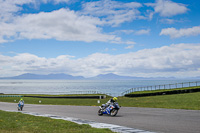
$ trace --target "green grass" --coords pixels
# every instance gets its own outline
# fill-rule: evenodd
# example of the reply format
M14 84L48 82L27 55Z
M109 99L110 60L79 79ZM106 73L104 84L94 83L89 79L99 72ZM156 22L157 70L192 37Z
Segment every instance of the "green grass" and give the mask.
M73 105L90 106L98 106L101 104L97 103L97 100L99 99L81 99L65 98L37 98L27 97L23 97L23 98L25 102L25 104L39 104L39 100L40 101L42 102L40 104L57 105ZM18 97L0 97L0 101L3 102L12 102L13 104L14 100L16 100L15 104L16 103L21 99ZM101 103L104 103L108 101L110 99L108 98L104 99L101 99Z
M47 133L55 132L57 133L66 132L70 133L74 132L83 133L97 133L104 132L102 133L112 132L108 129L98 129L92 128L88 125L79 125L68 121L51 119L52 118L39 117L18 113L0 111L0 132L11 133L38 133L36 132ZM189 93L169 95L154 96L144 97L134 97L130 98L126 97L118 97L119 104L123 107L139 107L158 108L179 109L200 110L200 91L195 93ZM38 104L40 100L42 102L40 104L61 105L70 105L93 106L98 106L103 103L105 103L111 98L107 96L107 99L100 99L101 103L97 103L97 99L68 99L63 98L59 99L60 98L39 98L23 97L25 103L34 104ZM15 102L16 99L16 105L20 98L18 97L0 97L0 102ZM68 95L59 95L62 96L70 96ZM154 93L156 91L148 91ZM46 96L44 95L36 95L39 96ZM163 92L164 90L158 90ZM171 91L170 89L165 91ZM147 91L140 93L146 93ZM194 88L190 87L192 89Z
M106 94L69 94L59 95L55 95L41 94L19 94L25 96L31 96L29 95L34 96L97 96L104 95ZM15 95L17 95L16 93ZM108 95L106 95L106 96L107 96Z
M119 104L123 106L132 107L142 107L159 108L177 109L200 110L200 92L195 92L197 93L187 93L183 94L165 95L158 96L140 97L134 97L130 98L126 97L122 97L118 98L119 100Z
M23 114L21 113L0 111L0 132L3 133L111 133L112 131L108 129L102 129L92 128L91 126L87 125L81 125L71 122L63 120L59 120L43 117L27 115L28 114Z
M200 110L200 92L195 92L197 93L186 93L182 94L166 95L157 96L141 97L134 97L130 98L126 97L119 97L118 100L119 104L123 107L140 107L159 108L178 109L179 109ZM98 103L97 102L98 99L69 99L61 98L63 99L55 98L36 98L24 97L25 105L26 103L31 104L39 104L39 101L41 101L40 105L41 104L56 105L69 105L88 106L98 106L102 104L102 103L106 103L110 98L110 97L105 98L107 99L103 99L99 100L102 102ZM5 102L14 102L15 99L17 103L20 99L21 98L11 97L3 97L5 98L0 97L0 101Z

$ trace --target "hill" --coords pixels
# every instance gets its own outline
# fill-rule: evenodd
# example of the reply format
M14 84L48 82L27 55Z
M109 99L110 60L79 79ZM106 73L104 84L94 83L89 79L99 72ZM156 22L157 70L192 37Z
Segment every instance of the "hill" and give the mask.
M1 79L62 79L77 80L84 79L84 77L80 76L74 76L61 73L62 74L55 74L41 75L34 74L28 73L24 74L18 76L10 77L6 77L0 78Z
M38 74L26 73L21 75L10 77L1 77L0 79L58 79L75 80L159 80L176 79L173 77L168 77L170 78L163 77L159 77L155 78L151 77L148 78L144 77L136 77L126 76L122 76L111 73L105 74L101 74L94 77L86 78L82 76L74 76L62 73L56 74L40 75Z

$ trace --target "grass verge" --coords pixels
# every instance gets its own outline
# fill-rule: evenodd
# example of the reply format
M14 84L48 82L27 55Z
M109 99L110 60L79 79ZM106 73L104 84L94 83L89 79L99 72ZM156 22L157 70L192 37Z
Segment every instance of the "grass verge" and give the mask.
M118 97L118 101L121 106L124 107L140 107L159 108L178 109L198 110L200 110L200 92L195 92L197 93L186 93L182 94L166 95L157 96L141 97L134 97L130 98L126 97ZM107 99L103 99L99 100L102 102L98 103L97 104L97 99L69 99L61 98L63 99L55 98L36 98L24 97L25 103L34 104L39 104L39 101L41 101L40 105L41 104L56 105L69 105L88 106L98 106L102 104L102 103L106 103L110 98L110 97L105 98ZM20 98L14 97L0 97L0 101L5 102L14 102L15 99L17 103L18 102Z
M186 93L182 94L166 95L157 96L141 97L132 97L134 98L122 97L118 98L119 100L120 105L130 107L141 107L158 108L176 109L181 109L196 110L200 110L200 92L195 92L197 93Z
M65 133L63 132L70 133L112 133L112 131L108 129L102 129L92 128L91 126L87 125L81 125L71 122L63 120L60 120L43 117L27 115L28 114L24 114L17 112L9 112L1 111L0 109L0 132L5 133L49 133Z
M23 97L23 98L25 102L26 105L26 103L29 104L39 104L56 105L72 105L89 106L97 106L101 104L96 102L99 100L97 99L83 99L77 98L79 99L69 98L39 98L27 97ZM0 101L3 102L10 102L14 103L13 102L17 103L20 99L20 97L0 97ZM105 103L111 98L109 97L105 98L107 99L101 99L101 103ZM41 103L38 102L41 101ZM41 96L40 94L39 96Z

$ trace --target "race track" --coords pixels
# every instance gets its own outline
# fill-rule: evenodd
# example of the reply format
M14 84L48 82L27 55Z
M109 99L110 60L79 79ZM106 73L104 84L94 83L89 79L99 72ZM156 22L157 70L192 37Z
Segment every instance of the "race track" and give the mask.
M200 125L199 127L200 119L200 111L190 110L163 109L145 108L126 107L122 107L119 111L117 116L115 117L111 117L106 115L102 116L97 116L98 107L92 106L75 106L53 105L41 105L25 104L25 106L23 112L37 113L42 114L49 114L57 116L78 118L86 120L90 120L102 123L106 123L123 126L152 132L175 133L199 133L200 131ZM17 110L17 104L15 103L10 103L0 102L0 110L18 111Z

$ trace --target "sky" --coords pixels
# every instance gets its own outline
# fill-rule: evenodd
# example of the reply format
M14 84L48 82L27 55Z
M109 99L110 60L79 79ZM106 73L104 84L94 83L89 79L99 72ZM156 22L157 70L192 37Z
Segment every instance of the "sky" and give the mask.
M166 77L187 78L200 76L200 1L196 0L102 0L10 0L0 0L0 77L6 77L15 76L26 73L41 74L50 74L63 73L77 76L92 77L101 74L106 74L111 73L124 76L143 77Z

